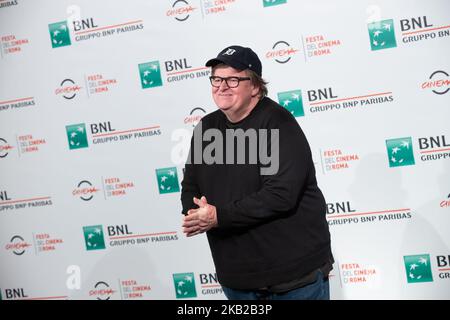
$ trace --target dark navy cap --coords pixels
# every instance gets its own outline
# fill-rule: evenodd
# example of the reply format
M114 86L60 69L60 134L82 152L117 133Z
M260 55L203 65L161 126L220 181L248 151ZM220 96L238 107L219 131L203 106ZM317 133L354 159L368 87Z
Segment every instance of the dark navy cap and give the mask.
M216 58L211 59L207 61L206 66L213 67L218 64L222 63L232 67L239 70L244 70L248 69L253 71L260 76L262 75L262 65L260 60L255 52L251 48L234 45L226 48L221 51Z

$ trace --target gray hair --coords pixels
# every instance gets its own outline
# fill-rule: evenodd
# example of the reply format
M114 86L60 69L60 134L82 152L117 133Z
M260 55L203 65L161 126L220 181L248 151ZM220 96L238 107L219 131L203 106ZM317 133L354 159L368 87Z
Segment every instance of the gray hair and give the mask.
M249 69L246 70L248 76L250 77L253 84L259 88L259 90L258 94L260 98L264 97L268 95L268 91L267 86L268 82L266 81L260 76L253 71Z

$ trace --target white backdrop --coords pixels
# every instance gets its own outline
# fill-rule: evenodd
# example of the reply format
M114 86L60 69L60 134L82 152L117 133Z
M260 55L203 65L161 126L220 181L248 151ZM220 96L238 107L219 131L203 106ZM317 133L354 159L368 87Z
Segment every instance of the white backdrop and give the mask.
M180 186L186 144L198 119L216 109L210 95L209 70L203 64L226 46L236 44L253 47L263 62L263 77L269 81L269 96L293 112L310 142L320 186L328 204L328 218L336 262L331 275L331 299L450 299L450 164L449 95L450 3L444 0L422 1L322 1L265 0L43 1L0 1L0 299L223 299L205 235L186 239L181 230Z

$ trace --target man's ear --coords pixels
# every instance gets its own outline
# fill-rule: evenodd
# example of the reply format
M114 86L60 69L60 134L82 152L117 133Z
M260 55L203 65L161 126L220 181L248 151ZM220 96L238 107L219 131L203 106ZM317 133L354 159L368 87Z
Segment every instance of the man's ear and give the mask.
M254 97L259 96L260 88L257 86L253 85L252 92L252 97Z

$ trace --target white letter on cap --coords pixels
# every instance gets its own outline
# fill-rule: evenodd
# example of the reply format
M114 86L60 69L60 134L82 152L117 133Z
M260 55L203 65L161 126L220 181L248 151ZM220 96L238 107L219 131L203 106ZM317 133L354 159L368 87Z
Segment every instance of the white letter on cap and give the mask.
M222 54L225 55L232 55L237 51L234 49L226 49L228 50L224 53Z

